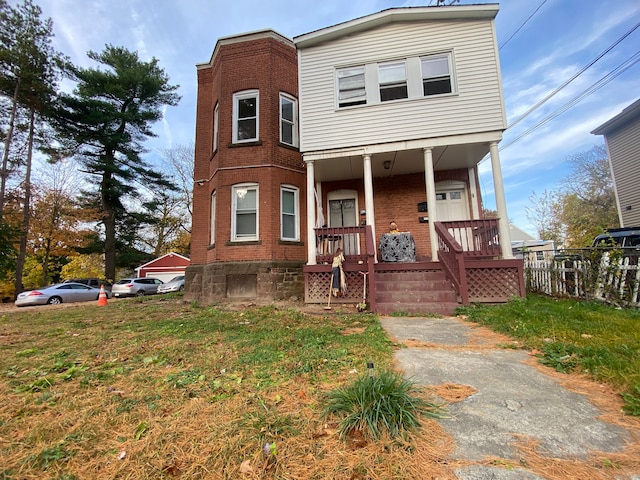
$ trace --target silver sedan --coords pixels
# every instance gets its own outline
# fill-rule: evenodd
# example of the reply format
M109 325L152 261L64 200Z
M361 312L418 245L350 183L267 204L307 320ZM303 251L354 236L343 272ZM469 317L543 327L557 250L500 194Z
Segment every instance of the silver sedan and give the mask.
M24 306L78 302L97 300L101 290L79 283L63 283L54 285L20 293L15 301L15 305L19 307Z

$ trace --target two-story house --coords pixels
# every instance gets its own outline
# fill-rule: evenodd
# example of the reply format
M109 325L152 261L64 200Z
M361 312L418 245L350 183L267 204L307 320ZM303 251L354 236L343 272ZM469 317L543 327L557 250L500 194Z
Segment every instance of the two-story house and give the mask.
M299 149L302 154L303 175L292 182L300 196L296 218L303 229L298 240L304 252L304 293L307 303L327 301L333 253L340 247L344 252L347 290L341 301L360 302L365 280L368 285L367 300L374 311L385 312L397 310L450 313L459 302L504 300L514 295L523 295L522 262L512 257L498 148L506 123L494 22L499 6L489 5L395 8L295 37L299 99ZM491 164L499 219L483 219L477 166L487 155ZM233 231L223 233L224 247L236 246ZM211 142L213 132L199 129L201 143ZM230 94L249 86L239 86L226 79ZM213 162L204 178L211 184L216 167ZM388 233L391 220L398 224L400 233ZM207 158L196 153L196 172ZM283 214L272 196L271 210ZM258 237L253 240L263 244L274 240ZM221 209L218 197L216 226ZM192 265L202 257L192 254ZM212 100L204 108L214 109Z

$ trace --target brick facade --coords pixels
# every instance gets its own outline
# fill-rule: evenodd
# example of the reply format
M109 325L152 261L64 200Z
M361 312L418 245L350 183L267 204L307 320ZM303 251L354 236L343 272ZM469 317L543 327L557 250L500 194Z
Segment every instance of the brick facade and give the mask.
M298 98L296 49L289 40L269 30L218 40L210 63L198 66L198 87L195 152L191 266L187 271L187 298L210 302L233 296L242 289L241 282L245 279L248 292L265 299L303 296L304 283L295 272L302 278L302 266L306 259L305 237L306 219L306 189L305 170L299 150L280 143L280 92ZM252 183L258 186L258 241L232 242L232 187L244 183ZM244 90L259 91L258 110L258 141L240 144L232 144L233 118L233 95ZM281 241L280 196L281 186L293 186L299 190L298 218L300 227L300 241L293 242ZM211 196L214 191L216 196L215 237L211 242ZM218 146L214 152L214 108L218 104ZM283 283L286 277L287 288L260 286Z

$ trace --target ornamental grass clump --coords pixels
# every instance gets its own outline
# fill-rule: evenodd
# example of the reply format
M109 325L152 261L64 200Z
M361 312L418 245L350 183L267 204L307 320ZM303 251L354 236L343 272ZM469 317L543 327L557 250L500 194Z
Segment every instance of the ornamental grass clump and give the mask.
M441 406L416 396L418 391L413 382L390 370L383 370L378 373L360 376L351 384L329 393L325 403L324 416L335 415L342 418L339 423L339 435L344 438L357 431L376 440L386 433L393 439L402 433L420 428L420 415L429 418L440 418L443 412Z

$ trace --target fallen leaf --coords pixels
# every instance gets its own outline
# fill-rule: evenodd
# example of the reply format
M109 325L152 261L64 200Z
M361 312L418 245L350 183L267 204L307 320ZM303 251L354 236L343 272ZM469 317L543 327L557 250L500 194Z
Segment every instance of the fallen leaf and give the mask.
M244 460L240 466L240 473L247 474L253 473L253 469L251 465L251 461L249 460Z
M124 459L126 455L126 451L122 450L124 451L121 451L117 458L119 459L117 460L122 460Z

